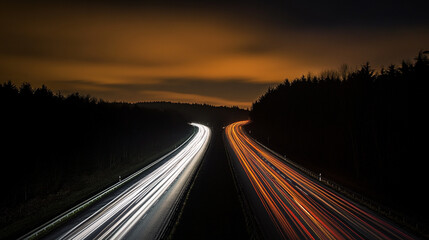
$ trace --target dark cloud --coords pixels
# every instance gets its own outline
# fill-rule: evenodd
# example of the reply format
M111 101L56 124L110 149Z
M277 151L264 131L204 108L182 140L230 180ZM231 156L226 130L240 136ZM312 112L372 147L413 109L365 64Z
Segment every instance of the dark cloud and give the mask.
M129 54L129 52L124 53L115 51L119 45L127 45L127 38L118 39L114 34L106 34L105 30L101 31L93 36L87 36L91 29L86 26L73 25L63 29L64 22L71 21L70 18L57 19L56 23L54 17L50 16L43 20L28 22L29 26L24 26L20 28L17 26L7 29L4 25L0 23L0 55L6 56L19 57L42 58L47 60L60 61L74 61L98 64L119 64L144 67L157 67L173 65L178 63L178 60L166 59L157 59L140 54ZM121 26L109 29L114 31L120 29ZM42 26L49 30L36 30ZM30 31L28 29L33 27L35 29ZM46 23L48 19L51 23ZM129 40L128 43L133 41Z
M95 6L102 7L112 7L123 11L149 8L175 9L188 10L190 14L203 10L207 10L216 11L220 13L227 13L231 19L246 19L246 21L269 21L270 26L274 23L284 27L323 27L389 27L415 25L429 25L429 14L426 13L429 8L429 1L421 0L362 0L358 1L328 0L323 1L317 0L304 0L300 1L286 0L268 0L264 1L256 0L240 0L236 1L224 0L211 0L207 1L193 0L185 0L181 1L171 0L151 0L147 1L127 0L118 1L116 0L102 0L86 1L82 0L66 1L43 1L37 1L37 5L53 5L91 7ZM33 3L33 1L20 1L21 4L26 3Z
M385 27L394 27L400 25L404 25L429 24L429 18L425 11L429 5L427 1L392 1L380 0L376 1L372 0L348 1L330 0L326 1L309 0L305 1L279 1L272 5L271 9L266 9L268 14L270 11L279 21L290 26L325 27L368 27L372 28Z
M250 21L253 19L260 21L265 21L270 20L272 25L273 21L283 26L312 27L332 27L339 26L346 27L361 26L380 27L404 25L425 25L429 24L429 14L426 13L429 6L428 1L422 0L365 0L355 1L333 0L320 1L318 0L304 0L300 1L286 0L268 0L264 1L256 0L240 0L236 1L222 0L211 0L207 1L191 0L175 1L177 0L166 0L162 1L156 0L142 1L124 0L120 1L110 0L98 0L89 2L82 0L78 1L62 1L61 4L66 5L79 5L85 7L94 5L103 6L112 6L123 10L151 8L176 9L188 9L190 13L199 10L210 10L228 14L233 18L247 18L246 21ZM47 4L58 4L58 1L41 1Z
M109 100L140 101L147 99L144 94L152 94L151 99L156 100L157 92L167 101L170 93L176 93L174 99L191 99L207 97L212 102L224 100L225 105L236 101L248 106L270 86L287 78L293 79L309 72L317 73L327 69L334 69L344 62L355 67L367 61L376 66L387 65L415 56L420 49L427 50L429 19L428 9L429 1L398 1L374 0L348 1L330 0L326 1L310 0L296 1L284 0L208 1L186 0L116 1L102 0L86 1L82 0L66 1L7 1L0 1L0 78L46 84L64 92L79 91Z
M70 89L81 89L84 91L89 89L96 94L96 97L104 98L109 95L111 100L116 96L119 100L121 95L130 96L134 96L138 101L142 100L143 91L154 91L171 92L185 94L192 94L219 98L230 101L245 102L251 102L267 90L271 86L279 83L263 83L253 82L248 79L212 79L190 78L165 78L156 83L136 83L112 84L102 83L86 80L64 80L59 83L52 83L55 88L63 89L61 92L70 93Z
M238 101L252 101L265 92L268 87L278 83L270 83L252 82L251 79L212 79L190 78L164 78L160 83L147 86L150 90L165 91L169 91L181 93L196 94L214 97L219 97L227 100Z
M247 44L239 46L237 46L233 49L228 49L229 52L241 54L250 55L256 55L270 53L274 52L276 47L274 46L265 44L261 42L262 43L257 43Z

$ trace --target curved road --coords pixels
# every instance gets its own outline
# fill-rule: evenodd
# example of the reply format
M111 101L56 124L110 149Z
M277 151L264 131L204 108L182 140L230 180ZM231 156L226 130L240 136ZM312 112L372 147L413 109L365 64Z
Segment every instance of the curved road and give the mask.
M184 190L189 183L208 146L211 134L210 129L202 124L191 124L197 128L194 134L187 142L168 154L151 167L147 169L133 181L110 196L86 210L73 220L46 236L46 239L156 239L161 237L170 221Z
M413 237L385 219L331 190L314 180L309 178L283 161L250 138L244 131L243 126L249 121L235 122L225 128L226 136L232 158L232 165L239 185L252 212L264 238L271 239L413 239Z

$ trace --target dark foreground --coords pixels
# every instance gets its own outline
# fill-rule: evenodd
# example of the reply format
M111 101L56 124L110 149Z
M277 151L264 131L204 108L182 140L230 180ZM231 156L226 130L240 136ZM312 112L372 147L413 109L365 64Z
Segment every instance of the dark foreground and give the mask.
M213 129L213 138L210 145L193 185L190 191L181 215L176 226L171 235L172 239L249 239L249 235L247 231L244 217L233 180L222 140L222 128L217 129Z

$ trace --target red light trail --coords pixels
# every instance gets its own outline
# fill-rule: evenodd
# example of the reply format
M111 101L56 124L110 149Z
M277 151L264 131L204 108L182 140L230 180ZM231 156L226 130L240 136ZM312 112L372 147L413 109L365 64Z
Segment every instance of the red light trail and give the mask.
M367 209L342 196L314 180L309 178L274 155L250 138L245 132L243 127L248 121L234 123L226 127L226 138L236 158L232 158L233 164L238 171L242 171L246 174L236 174L240 183L250 183L259 200L276 229L280 238L295 239L413 239L413 238L393 224Z

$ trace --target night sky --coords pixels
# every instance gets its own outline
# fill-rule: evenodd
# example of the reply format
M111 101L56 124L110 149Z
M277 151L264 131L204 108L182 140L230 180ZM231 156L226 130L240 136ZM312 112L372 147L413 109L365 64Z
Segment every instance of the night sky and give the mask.
M30 82L35 88L44 84L52 89L66 94L76 91L109 101L172 101L205 103L217 105L234 105L246 108L271 86L280 83L286 78L292 79L310 73L317 74L324 70L337 69L345 62L353 70L368 61L375 68L399 63L403 60L412 60L420 50L429 50L429 1L319 1L315 0L296 1L176 1L1 1L0 6L0 82L11 81L18 85L23 82Z

